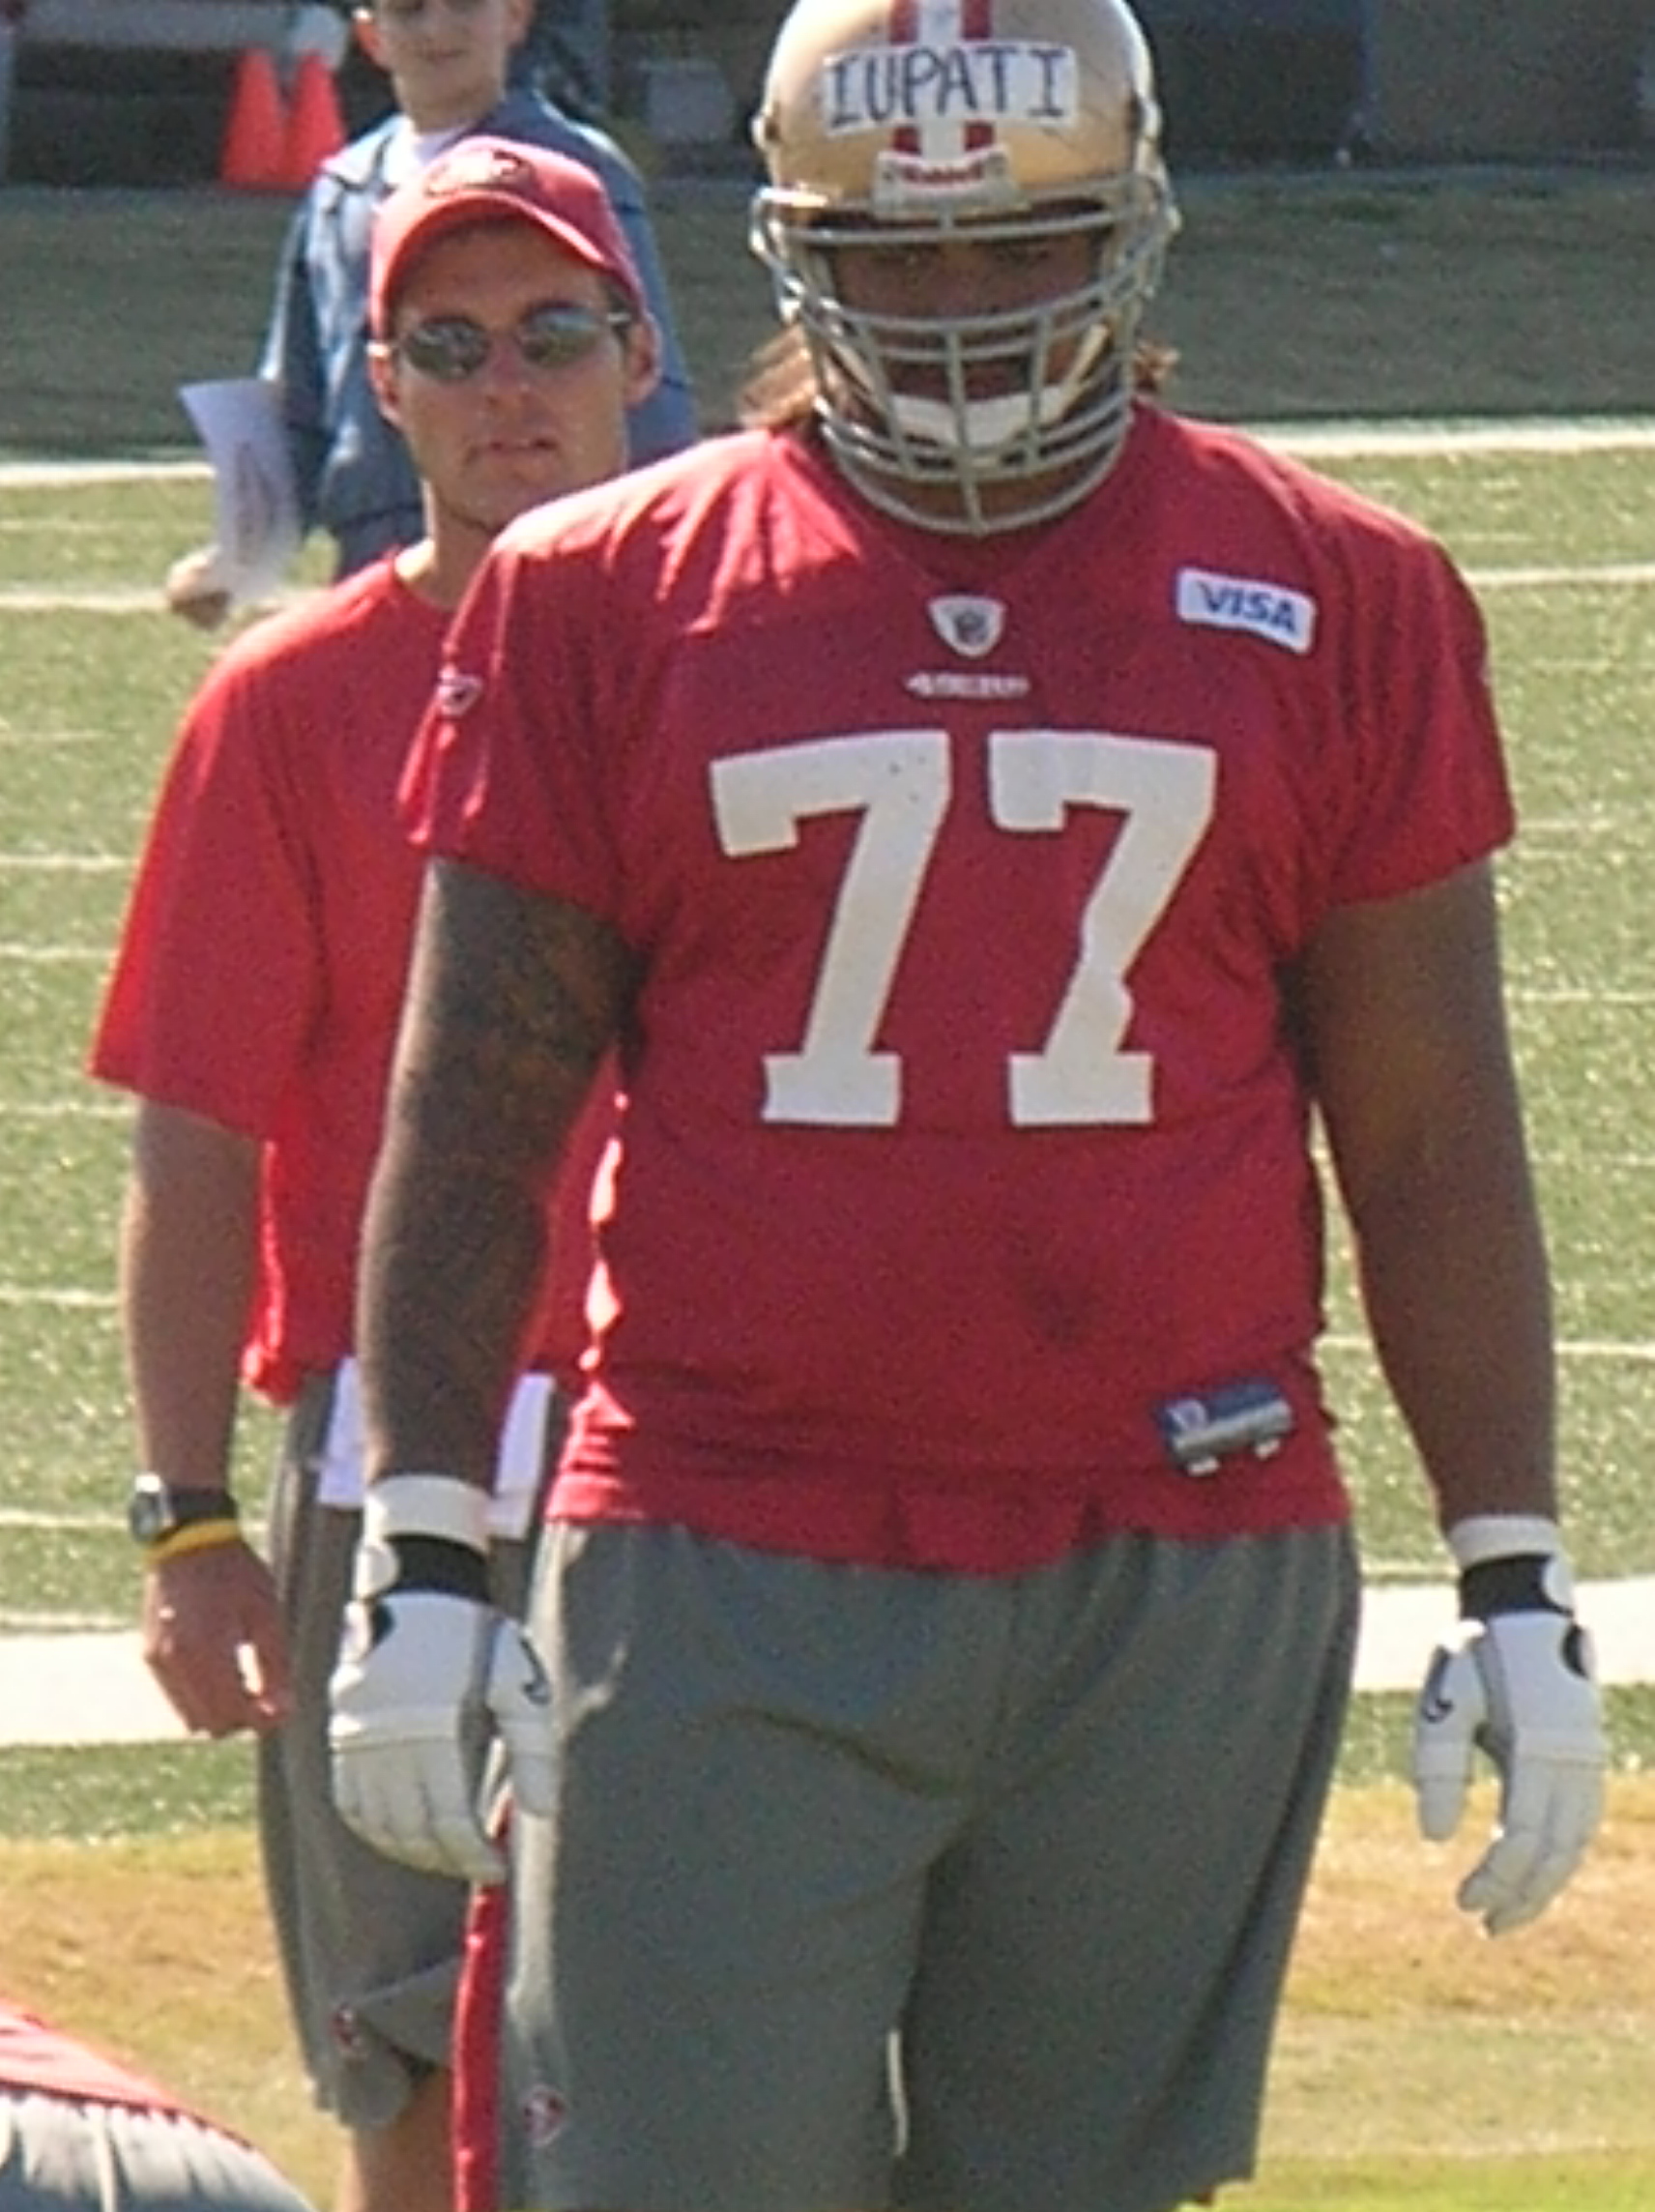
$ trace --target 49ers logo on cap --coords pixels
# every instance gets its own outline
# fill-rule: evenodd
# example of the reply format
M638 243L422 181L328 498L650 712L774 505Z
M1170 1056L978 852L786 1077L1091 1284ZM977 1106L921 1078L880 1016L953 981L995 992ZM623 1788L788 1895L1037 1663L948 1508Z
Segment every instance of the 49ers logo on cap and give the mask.
M485 142L463 143L432 163L425 172L423 189L427 197L437 199L479 190L533 191L536 178L531 163L508 148Z

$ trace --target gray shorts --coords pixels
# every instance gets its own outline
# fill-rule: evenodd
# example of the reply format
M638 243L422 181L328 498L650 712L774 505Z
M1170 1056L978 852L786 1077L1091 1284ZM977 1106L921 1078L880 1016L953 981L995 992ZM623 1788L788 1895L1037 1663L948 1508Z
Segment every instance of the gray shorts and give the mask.
M525 2212L807 2212L895 2204L938 2212L1155 2212L1252 2170L1271 2032L1348 1698L1359 1599L1354 1549L1343 1528L1203 1545L1127 1536L1046 1569L1000 1579L874 1570L768 1556L666 1528L556 1528L532 1616L558 1693L560 1794L556 1817L516 1821L513 1936L502 2033L502 2201Z
M462 1882L408 1869L372 1850L348 1831L334 1808L327 1739L328 1687L335 1663L361 1515L316 1502L316 1464L330 1411L331 1388L323 1381L305 1390L285 1429L271 1502L271 1560L285 1610L294 1672L294 1714L287 1726L259 1744L259 1822L265 1876L290 2007L316 2102L351 2128L385 2126L400 2112L418 2081L448 2060L467 1892ZM519 1614L525 1601L533 1545L495 1541L490 1569L498 1604Z
M191 2118L139 2108L103 2104L0 2086L0 2212L311 2212L307 2202L254 2149Z

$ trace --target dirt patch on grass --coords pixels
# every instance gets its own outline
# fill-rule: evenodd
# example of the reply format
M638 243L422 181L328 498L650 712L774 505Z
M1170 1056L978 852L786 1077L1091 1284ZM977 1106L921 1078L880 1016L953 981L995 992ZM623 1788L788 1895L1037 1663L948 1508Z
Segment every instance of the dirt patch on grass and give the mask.
M1460 1845L1425 1848L1414 1835L1409 1792L1392 1784L1339 1791L1329 1819L1291 1982L1266 2129L1266 2157L1276 2160L1655 2150L1655 1976L1646 1933L1655 1922L1655 1777L1614 1782L1609 1820L1590 1862L1551 1914L1524 1933L1492 1943L1451 1906L1453 1884L1475 1858L1492 1808L1481 1792ZM332 2188L332 2128L311 2111L291 2049L250 1837L241 1831L93 1846L52 1843L0 1845L0 1923L7 1931L6 1991L148 2070L252 2138L319 2199Z
M1454 1844L1428 1847L1417 1838L1410 1791L1397 1784L1339 1791L1330 1814L1292 1974L1288 2011L1276 2059L1266 2139L1273 2155L1316 2157L1406 2152L1466 2155L1655 2149L1655 1964L1644 1933L1655 1921L1655 1778L1634 1777L1612 1784L1609 1816L1591 1855L1564 1896L1532 1927L1494 1941L1453 1906L1453 1889L1477 1859L1495 1817L1492 1790L1479 1788Z
M337 2144L333 2125L314 2112L292 2045L250 1832L215 1832L78 1846L63 1842L0 1844L0 1925L5 1931L4 1993L160 2081L186 2101L259 2144L319 2205L331 2197Z
M1629 1940L1629 1931L1655 1926L1655 1778L1632 1777L1614 1783L1609 1815L1586 1862L1559 1903L1530 1928L1495 1941L1484 1936L1477 1922L1452 1908L1453 1890L1479 1856L1495 1817L1492 1787L1475 1790L1458 1839L1442 1846L1422 1844L1416 1831L1411 1792L1400 1784L1339 1791L1327 1821L1293 1972L1292 1996L1299 2010L1364 2017L1394 2016L1435 2007L1508 2016L1514 2007L1649 2012L1655 2026L1655 1961L1646 1942Z

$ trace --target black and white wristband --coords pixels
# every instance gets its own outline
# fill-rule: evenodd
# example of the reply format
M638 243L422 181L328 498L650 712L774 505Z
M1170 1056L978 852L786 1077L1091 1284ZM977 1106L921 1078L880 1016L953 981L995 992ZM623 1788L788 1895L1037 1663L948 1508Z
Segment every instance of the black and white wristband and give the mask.
M364 1499L354 1587L357 1598L377 1599L392 1592L447 1595L481 1604L488 1602L488 1496L457 1477L432 1473L391 1475L369 1485Z
M1575 1610L1574 1577L1556 1522L1545 1516L1487 1515L1469 1517L1449 1528L1446 1539L1458 1570L1461 1617L1486 1622L1496 1616L1514 1614L1549 1613L1571 1619Z

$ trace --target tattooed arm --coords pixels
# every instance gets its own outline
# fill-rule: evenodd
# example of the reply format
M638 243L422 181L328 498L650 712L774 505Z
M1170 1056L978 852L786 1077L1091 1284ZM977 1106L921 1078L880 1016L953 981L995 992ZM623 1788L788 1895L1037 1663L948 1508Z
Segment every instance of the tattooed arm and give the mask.
M628 1005L630 960L615 933L576 907L537 897L461 864L437 861L428 870L380 1156L364 1220L357 1332L369 1425L368 1473L440 1470L485 1489L491 1484L495 1440L544 1258L546 1195L573 1121Z
M489 1745L500 1740L517 1805L528 1813L549 1812L554 1789L547 1678L524 1628L496 1606L488 1577L487 1503L498 1430L544 1259L546 1198L570 1128L628 1001L629 961L618 939L580 909L534 897L459 864L436 863L428 869L382 1147L364 1223L357 1337L368 1419L368 1489L329 1705L334 1794L341 1818L369 1846L408 1864L473 1881L498 1880L505 1865L481 1805Z

